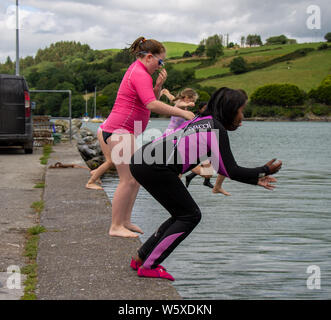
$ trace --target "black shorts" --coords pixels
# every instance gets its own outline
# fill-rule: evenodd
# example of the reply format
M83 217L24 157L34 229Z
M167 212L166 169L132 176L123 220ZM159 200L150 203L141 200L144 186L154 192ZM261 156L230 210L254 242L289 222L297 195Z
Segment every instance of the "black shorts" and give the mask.
M104 142L107 144L107 139L113 134L108 132L102 131L102 134Z

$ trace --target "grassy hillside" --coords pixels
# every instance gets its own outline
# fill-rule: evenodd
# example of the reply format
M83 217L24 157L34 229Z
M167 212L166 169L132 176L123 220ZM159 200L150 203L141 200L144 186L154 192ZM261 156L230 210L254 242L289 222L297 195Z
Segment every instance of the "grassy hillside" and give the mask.
M164 42L162 43L165 47L167 52L167 58L177 57L181 57L184 53L185 51L189 51L190 52L195 51L198 46L199 45L186 43L174 42Z
M296 84L301 89L308 91L312 88L317 87L325 76L331 73L331 50L326 50L324 51L315 51L310 53L306 56L289 62L282 62L266 68L238 75L235 75L223 78L209 80L200 82L201 85L218 87L227 86L233 88L240 88L245 89L249 95L257 88L266 84L279 83L287 83Z
M249 64L256 63L262 63L290 53L303 48L310 48L317 49L322 43L304 43L300 44L264 46L248 48L234 49L224 49L224 55L217 59L213 65L204 67L199 67L200 62L194 61L190 62L190 58L183 61L183 59L172 60L168 62L173 64L174 68L181 71L187 68L194 68L196 79L203 79L198 83L204 86L211 86L218 87L227 86L235 88L244 88L250 95L257 87L271 83L290 83L298 85L302 90L309 91L312 87L317 87L323 78L331 72L331 50L316 51L310 52L307 56L287 62L278 63L266 68L242 74L207 80L203 80L209 77L230 73L230 62L237 56L242 56Z

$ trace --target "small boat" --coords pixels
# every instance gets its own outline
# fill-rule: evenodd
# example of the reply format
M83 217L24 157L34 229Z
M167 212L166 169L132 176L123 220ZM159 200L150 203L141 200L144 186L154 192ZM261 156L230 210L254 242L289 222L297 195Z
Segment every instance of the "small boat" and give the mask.
M97 123L103 123L104 121L104 119L97 117L92 119L91 118L90 122Z

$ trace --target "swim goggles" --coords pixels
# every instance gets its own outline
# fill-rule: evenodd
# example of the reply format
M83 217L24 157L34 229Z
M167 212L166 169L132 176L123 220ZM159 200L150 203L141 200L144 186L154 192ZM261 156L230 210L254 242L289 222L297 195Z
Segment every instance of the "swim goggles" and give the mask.
M158 58L154 55L152 54L153 57L158 60L158 65L160 66L164 66L164 62L163 60ZM141 51L137 54L142 54L146 55L150 53L145 51Z

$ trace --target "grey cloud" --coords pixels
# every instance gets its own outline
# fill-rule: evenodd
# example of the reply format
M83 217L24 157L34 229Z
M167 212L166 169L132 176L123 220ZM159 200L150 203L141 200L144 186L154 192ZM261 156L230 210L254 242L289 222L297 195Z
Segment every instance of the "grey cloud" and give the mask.
M35 54L38 49L60 40L75 40L87 43L93 48L97 49L112 48L123 48L141 35L163 41L174 41L198 43L202 37L218 33L229 33L231 41L239 41L241 35L252 33L260 34L263 40L271 36L285 34L299 40L310 39L322 39L325 34L331 30L330 0L280 0L276 1L270 0L234 0L230 1L220 0L171 0L167 1L149 0L142 1L126 0L98 0L94 1L82 0L65 0L59 1L45 0L24 0L21 10L29 10L31 20L27 20L22 31L21 48L23 56ZM308 5L317 5L321 8L322 25L320 30L309 30L305 24L309 15L306 12ZM9 52L14 52L14 39L10 38L6 31L1 33L0 61L4 61ZM14 1L1 0L0 7L0 19L5 19L6 10Z

